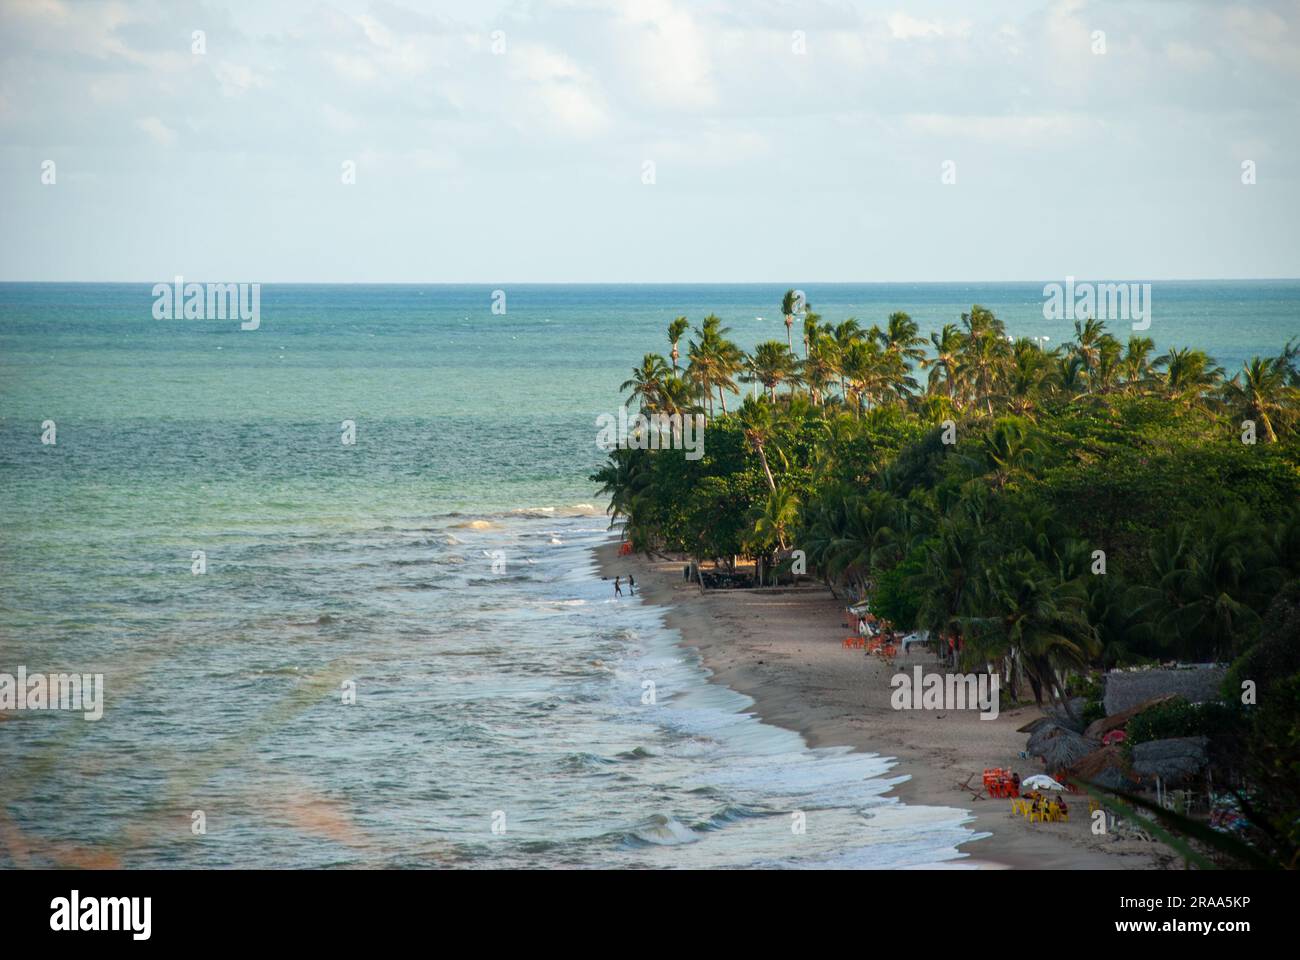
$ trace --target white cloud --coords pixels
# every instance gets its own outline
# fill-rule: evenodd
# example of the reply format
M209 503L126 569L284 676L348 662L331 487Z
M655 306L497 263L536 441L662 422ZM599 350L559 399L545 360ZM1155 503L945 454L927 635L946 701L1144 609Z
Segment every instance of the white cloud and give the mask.
M176 134L159 118L155 116L147 116L137 120L136 125L143 131L157 144L163 146L172 146L176 139Z
M214 71L223 95L229 97L239 96L254 88L262 86L264 81L253 69L247 66L222 60L218 63Z
M887 21L891 34L895 39L906 40L945 36L965 36L969 31L971 26L969 21L956 21L928 20L916 18L902 12L890 14Z
M906 126L915 132L929 136L960 140L1021 146L1054 146L1073 149L1097 136L1104 125L1103 119L1074 114L1054 114L1023 116L979 115L911 114L905 117Z
M516 44L509 55L511 74L523 87L523 98L526 108L543 110L541 117L518 114L514 119L520 124L531 125L538 119L558 124L564 131L584 136L596 133L608 125L609 117L598 87L589 73L566 55L538 44Z

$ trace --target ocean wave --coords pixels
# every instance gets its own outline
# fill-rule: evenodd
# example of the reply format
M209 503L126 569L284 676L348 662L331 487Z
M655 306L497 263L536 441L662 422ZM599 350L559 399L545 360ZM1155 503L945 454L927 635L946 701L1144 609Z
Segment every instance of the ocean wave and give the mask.
M509 515L541 519L559 517L586 517L603 516L603 511L588 503L580 503L567 506L556 507L550 506L516 508L509 511Z
M709 831L722 829L729 825L745 820L767 816L766 812L742 805L728 805L697 826L696 829Z
M567 770L580 772L603 769L614 765L616 761L593 753L585 752L577 752L564 757L560 765Z
M659 814L655 814L640 824L625 836L629 843L659 846L670 846L688 844L698 842L701 838L699 834L673 817Z
M500 525L488 520L479 519L475 519L451 525L453 529L488 530L494 530L501 529Z

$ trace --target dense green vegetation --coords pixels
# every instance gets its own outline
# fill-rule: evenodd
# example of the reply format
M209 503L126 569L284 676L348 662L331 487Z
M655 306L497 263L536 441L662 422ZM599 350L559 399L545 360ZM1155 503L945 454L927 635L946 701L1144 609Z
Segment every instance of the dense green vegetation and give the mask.
M926 339L904 312L868 329L852 318L833 325L811 312L795 317L793 295L786 295L787 342L768 340L746 355L714 315L693 329L680 317L669 329L673 363L648 353L625 387L646 414L701 414L707 418L704 457L688 461L677 451L616 449L596 476L635 550L678 552L727 564L750 557L772 571L795 549L805 554L808 571L847 599L869 598L877 611L903 629L925 629L958 642L962 668L999 670L1011 694L1056 700L1087 670L1170 659L1234 661L1233 690L1268 669L1276 697L1261 696L1257 712L1288 751L1281 770L1262 766L1257 777L1295 775L1296 711L1300 657L1294 620L1264 628L1274 598L1293 596L1300 565L1300 344L1294 340L1273 358L1253 358L1231 377L1200 349L1176 348L1156 357L1152 340L1134 335L1122 344L1099 320L1076 321L1073 340L1049 351L1030 339L1009 339L998 317L978 306ZM679 364L678 342L688 334L685 367Z
M1251 647L1270 599L1300 572L1300 349L1293 342L1275 358L1253 358L1231 379L1203 352L1183 347L1155 357L1151 340L1133 336L1123 345L1097 320L1076 321L1073 341L1049 351L1028 339L1010 340L995 315L978 306L926 340L904 312L866 330L853 318L833 326L811 311L802 316L802 358L791 347L795 317L787 314L787 342L767 341L747 355L730 342L719 318L707 316L687 340L685 369L677 363L677 345L690 327L681 317L668 329L674 363L648 353L624 387L643 412L707 416L705 456L692 462L673 452L619 448L596 476L636 549L679 551L698 558L757 558L770 570L792 548L805 552L809 571L850 599L869 595L878 612L899 625L959 638L967 665L1001 664L1013 689L1025 679L1038 697L1062 695L1064 674L1086 665L1114 666L1159 659L1231 660Z

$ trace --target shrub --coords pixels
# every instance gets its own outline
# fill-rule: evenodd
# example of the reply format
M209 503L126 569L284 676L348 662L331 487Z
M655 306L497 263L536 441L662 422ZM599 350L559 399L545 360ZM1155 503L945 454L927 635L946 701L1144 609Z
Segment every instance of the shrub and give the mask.
M1240 735L1245 726L1245 713L1238 704L1215 701L1193 704L1180 696L1164 703L1155 706L1132 718L1126 726L1126 744L1130 745L1155 740L1180 737L1205 736L1211 739Z

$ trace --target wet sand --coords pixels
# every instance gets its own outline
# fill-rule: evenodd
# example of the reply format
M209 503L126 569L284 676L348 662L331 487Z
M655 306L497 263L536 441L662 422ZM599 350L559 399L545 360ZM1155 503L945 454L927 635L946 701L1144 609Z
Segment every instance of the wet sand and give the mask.
M636 556L620 556L613 541L595 551L602 576L634 575L640 601L663 607L666 625L679 631L682 643L696 648L714 680L754 699L753 713L762 720L800 733L811 747L844 746L898 759L892 774L910 777L893 791L902 802L970 809L970 829L992 835L966 843L962 851L983 867L1027 869L1148 869L1172 865L1174 861L1159 844L1091 832L1086 795L1070 796L1070 823L1030 823L1011 813L1006 799L976 799L985 767L1011 767L1024 777L1042 771L1039 760L1019 758L1027 737L1015 730L1041 714L1033 704L1004 707L997 719L981 719L977 711L894 710L890 704L890 676L917 666L943 672L934 656L914 648L911 656L898 655L891 667L880 658L841 645L846 634L844 605L825 586L808 582L795 587L703 592L683 579L683 561L652 561Z

